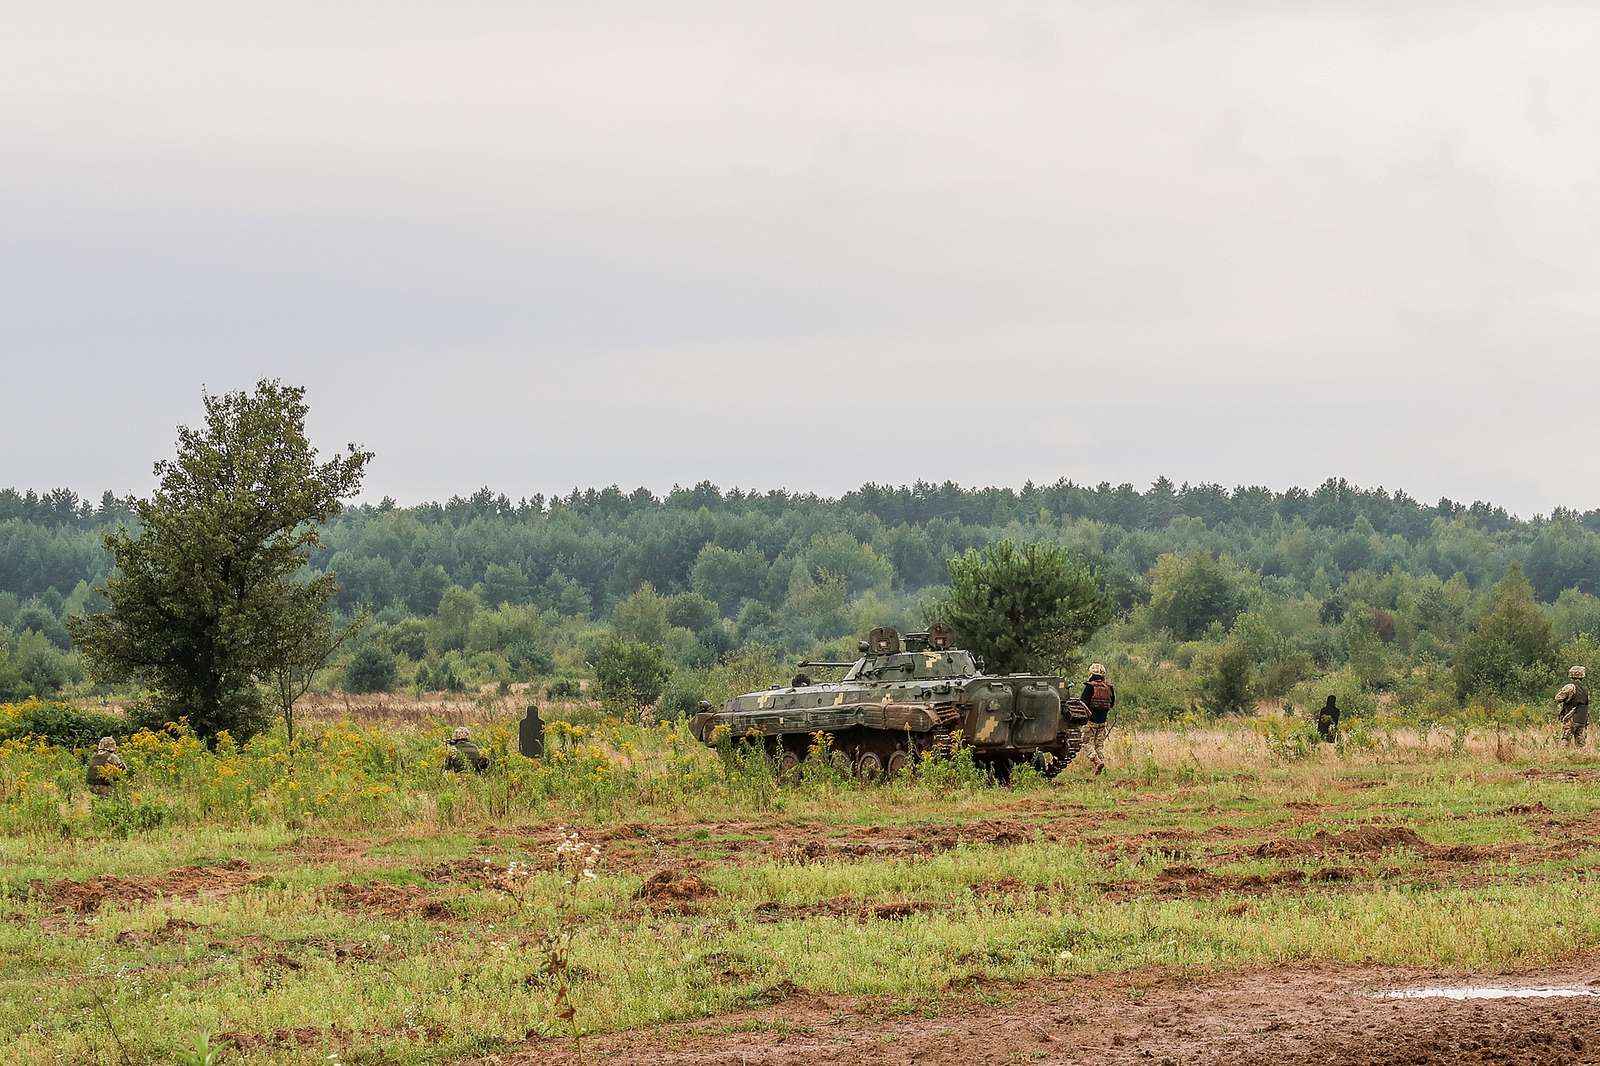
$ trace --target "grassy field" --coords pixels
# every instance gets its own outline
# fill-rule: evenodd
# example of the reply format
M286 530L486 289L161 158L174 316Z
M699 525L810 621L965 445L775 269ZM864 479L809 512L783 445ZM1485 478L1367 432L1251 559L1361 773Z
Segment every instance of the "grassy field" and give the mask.
M47 745L7 742L0 755L0 1061L169 1063L206 1036L227 1062L444 1063L672 1020L712 1016L801 994L873 998L888 1015L933 1011L954 986L1000 1000L1025 979L1164 968L1200 974L1258 963L1333 960L1476 970L1559 959L1600 946L1600 761L1557 747L1548 731L1446 732L1367 725L1337 749L1304 744L1303 732L1272 722L1114 734L1112 769L1098 779L1076 765L1052 783L1023 772L1009 789L989 785L962 758L924 766L918 780L861 788L819 761L797 786L778 786L759 757L702 748L681 727L625 725L582 705L562 708L549 760L513 757L506 707L467 709L497 768L480 779L440 771L444 716L328 707L292 758L277 735L209 751L185 735L140 735L124 746L130 772L109 801L84 795L79 757Z

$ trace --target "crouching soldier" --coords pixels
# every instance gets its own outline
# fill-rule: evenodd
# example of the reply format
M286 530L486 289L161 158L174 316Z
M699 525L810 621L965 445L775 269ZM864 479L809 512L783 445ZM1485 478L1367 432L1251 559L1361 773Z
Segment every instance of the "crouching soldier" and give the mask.
M1559 690L1556 697L1559 719L1562 726L1562 739L1565 744L1582 747L1586 742L1590 696L1584 682L1586 671L1583 666L1572 666L1568 672L1569 683Z
M489 767L489 760L470 738L470 732L467 727L461 726L454 729L451 737L447 744L446 769L452 772L483 772Z
M99 742L96 751L89 761L87 771L87 784L89 789L95 796L106 797L111 795L115 781L126 772L126 766L119 756L116 741L110 737L103 737Z

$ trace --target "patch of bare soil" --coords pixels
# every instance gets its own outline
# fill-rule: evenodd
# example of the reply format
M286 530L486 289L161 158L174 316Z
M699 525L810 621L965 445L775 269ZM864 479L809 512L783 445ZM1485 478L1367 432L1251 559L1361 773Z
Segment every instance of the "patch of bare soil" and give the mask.
M669 825L626 824L602 829L579 830L583 839L601 845L604 867L644 873L668 863L687 870L710 865L734 865L771 860L808 863L923 856L967 845L1011 846L1039 841L1076 843L1102 827L1105 821L1126 816L1118 812L1088 815L1076 810L1041 811L1037 817L1009 817L945 825L921 823L840 827L809 820L790 822L710 822ZM549 863L563 832L559 826L491 830L480 838L486 846L502 846L509 839L530 848L529 861L536 866Z
M1226 894L1257 895L1353 881L1358 877L1357 871L1344 867L1329 867L1314 871L1291 869L1264 874L1236 875L1215 874L1191 865L1184 864L1165 868L1151 881L1135 881L1102 887L1112 897L1153 895L1164 898L1203 898Z
M1507 975L1435 975L1381 968L1306 966L1272 968L1201 978L1166 972L1083 979L1053 979L987 988L1010 990L998 1005L973 1003L971 996L952 989L935 1017L899 1015L877 1000L831 1000L806 994L707 1020L586 1038L576 1051L569 1042L538 1039L519 1052L476 1061L504 1066L676 1064L680 1066L777 1066L823 1062L845 1066L947 1066L1034 1061L1112 1066L1446 1066L1575 1066L1600 1062L1600 999L1454 1001L1438 999L1381 1000L1371 993L1418 983L1504 983ZM1593 959L1579 966L1514 977L1517 984L1586 983L1600 973Z
M372 845L372 841L351 837L307 837L299 840L286 849L302 861L309 863L347 867L372 865L366 854Z
M872 903L846 897L837 897L824 901L802 904L782 904L770 901L757 905L752 912L756 921L762 923L789 921L822 916L864 921L881 920L900 920L925 911L936 909L936 904L926 901L898 900Z
M1287 859L1318 857L1334 854L1375 856L1400 847L1426 853L1431 848L1420 835L1408 827L1387 825L1368 825L1336 834L1321 830L1309 838L1291 838L1268 841L1251 850L1251 854L1262 858Z
M506 872L504 864L497 863L482 859L463 858L443 861L421 871L423 877L437 884L463 884L480 887L490 884L503 877Z
M395 918L448 919L453 915L447 906L419 887L408 885L397 885L380 882L366 885L357 885L347 881L330 887L328 892L344 909L359 913L376 913Z
M1038 820L1002 819L954 825L881 825L851 828L842 835L787 834L776 836L766 849L769 856L788 861L804 863L876 858L918 856L938 853L966 845L1005 847L1041 841L1079 840L1078 827L1042 818Z
M143 946L182 939L190 932L197 930L202 927L193 922L182 919L168 917L162 926L150 930L132 929L124 929L115 936L115 943L120 945Z
M268 1033L252 1033L228 1031L219 1034L215 1039L218 1044L229 1046L246 1053L267 1050L306 1050L316 1048L348 1046L352 1036L351 1032L336 1027L326 1030L311 1025L292 1029L281 1028Z
M152 877L123 877L115 875L102 875L82 880L66 880L54 882L33 890L35 895L57 910L89 915L108 903L136 903L168 898L212 897L226 895L257 880L244 860L234 859L219 864L180 867Z
M635 898L643 901L656 913L690 913L698 910L701 903L717 896L715 889L700 877L679 871L661 870L650 876L635 893Z

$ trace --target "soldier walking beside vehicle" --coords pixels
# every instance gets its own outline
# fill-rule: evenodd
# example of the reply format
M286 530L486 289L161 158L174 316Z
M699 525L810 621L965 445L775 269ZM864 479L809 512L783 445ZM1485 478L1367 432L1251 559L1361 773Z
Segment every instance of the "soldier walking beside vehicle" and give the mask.
M1586 738L1590 697L1584 681L1586 670L1583 666L1573 666L1568 671L1569 682L1556 695L1559 719L1561 723L1563 743L1574 746L1584 746Z
M449 750L445 762L446 769L452 772L483 772L489 767L489 760L470 738L470 731L466 726L455 727L447 744Z
M1085 728L1085 751L1097 775L1105 771L1105 742L1111 728L1109 715L1115 705L1115 688L1106 678L1106 669L1103 664L1093 663L1080 697L1090 710L1090 722Z
M88 788L95 796L103 797L111 796L116 779L126 772L126 766L118 754L116 741L111 737L102 737L99 742L96 751L89 761L86 775Z

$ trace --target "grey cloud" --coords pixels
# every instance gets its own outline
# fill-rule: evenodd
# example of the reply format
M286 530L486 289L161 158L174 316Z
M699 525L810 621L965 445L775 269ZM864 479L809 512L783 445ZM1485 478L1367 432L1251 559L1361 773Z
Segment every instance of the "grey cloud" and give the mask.
M11 401L0 429L0 482L142 489L176 422L193 419L200 382L222 389L273 373L310 384L318 433L377 448L371 490L413 500L493 484L515 494L591 483L719 482L839 491L865 480L1209 480L1283 485L1341 475L1430 495L1492 498L1523 512L1600 504L1584 419L1567 416L1599 382L1594 136L1600 24L1578 5L1221 3L651 5L371 4L337 1L255 12L198 4L157 14L61 5L16 10L0 48L0 351Z

